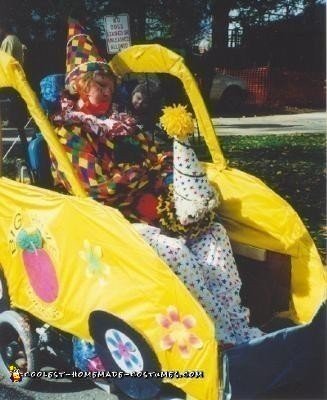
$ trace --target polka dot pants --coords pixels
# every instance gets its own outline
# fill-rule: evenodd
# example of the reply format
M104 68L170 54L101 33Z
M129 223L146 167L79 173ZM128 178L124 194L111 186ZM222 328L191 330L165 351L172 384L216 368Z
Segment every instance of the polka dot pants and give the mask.
M173 238L160 234L160 229L143 224L133 224L138 231L183 282L189 290L197 299L215 323L217 340L226 343L239 344L263 335L259 329L249 326L249 310L240 304L240 293L241 283L227 234L225 229L220 223L214 223L207 231L195 240L187 240L180 238Z

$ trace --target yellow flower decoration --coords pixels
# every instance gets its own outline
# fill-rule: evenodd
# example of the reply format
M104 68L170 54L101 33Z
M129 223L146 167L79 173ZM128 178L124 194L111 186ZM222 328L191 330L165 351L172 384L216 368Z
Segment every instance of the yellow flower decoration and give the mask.
M190 330L196 325L196 319L191 315L180 317L178 310L175 306L169 306L167 309L167 315L161 314L157 314L156 319L157 323L167 331L160 341L160 345L163 350L170 350L176 345L181 354L182 358L190 358L192 348L196 349L200 349L204 346L202 340Z
M182 141L186 139L194 130L194 126L192 117L191 113L187 112L186 107L187 106L177 105L174 104L173 106L168 106L163 109L163 114L160 118L160 121L163 127L169 136L174 137Z
M100 246L96 246L92 247L88 240L84 240L84 250L81 250L79 253L80 258L87 263L87 268L86 273L87 277L97 277L100 285L103 285L107 283L105 277L109 275L109 271L110 269L108 265L107 265L101 260L102 256L102 250Z

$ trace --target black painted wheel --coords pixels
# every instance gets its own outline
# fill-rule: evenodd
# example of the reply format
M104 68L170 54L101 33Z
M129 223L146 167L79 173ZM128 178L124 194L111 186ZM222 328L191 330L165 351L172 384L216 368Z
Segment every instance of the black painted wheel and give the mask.
M5 311L0 314L0 376L4 378L4 383L12 382L10 368L12 366L18 369L21 374L23 374L28 371L37 371L36 359L35 355L37 344L36 339L31 330L28 317L10 309L9 311ZM15 385L22 387L26 387L31 385L32 379L24 376L20 381L15 381Z
M97 351L107 371L112 371L119 372L121 377L113 378L113 382L121 392L133 399L140 400L145 400L152 399L160 393L162 379L157 377L143 376L144 372L148 371L160 372L161 369L160 364L154 352L144 338L127 324L120 319L103 311L95 311L90 316L89 323L91 335L95 342ZM137 374L141 377L134 377L129 374Z
M6 281L4 274L0 266L0 312L2 312L10 309L10 301L7 284Z

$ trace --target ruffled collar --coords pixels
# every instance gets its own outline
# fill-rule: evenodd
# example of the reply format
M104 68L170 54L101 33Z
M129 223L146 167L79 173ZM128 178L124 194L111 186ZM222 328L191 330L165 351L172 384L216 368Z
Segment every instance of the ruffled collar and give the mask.
M97 105L91 104L90 102L79 99L77 103L77 110L82 112L86 114L89 114L94 116L99 117L109 114L111 110L111 104L107 102L103 102Z

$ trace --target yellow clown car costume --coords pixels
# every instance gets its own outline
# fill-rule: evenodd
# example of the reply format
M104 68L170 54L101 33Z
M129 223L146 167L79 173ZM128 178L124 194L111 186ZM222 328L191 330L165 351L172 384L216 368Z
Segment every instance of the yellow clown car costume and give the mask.
M11 86L20 93L70 185L74 196L69 196L0 178L0 262L2 294L7 287L11 308L24 311L53 327L105 349L101 357L104 364L127 374L145 371L178 371L179 376L167 377L163 380L180 388L190 397L201 400L216 400L221 392L218 374L218 351L213 323L204 310L169 267L146 242L129 221L118 211L88 198L53 128L45 116L18 62L4 53L0 53L0 87ZM325 271L313 242L300 219L288 204L256 178L227 166L197 86L181 57L158 45L140 45L126 49L113 58L110 65L117 77L130 72L169 73L181 80L189 97L202 134L212 155L213 163L202 164L211 183L219 194L221 202L219 211L229 236L235 242L289 256L291 263L291 283L289 305L286 314L296 323L310 323L326 296ZM156 393L157 378L141 381L151 393ZM203 371L202 377L196 379L190 376L190 371ZM117 349L124 350L122 360L114 356ZM130 386L137 382L131 378Z

